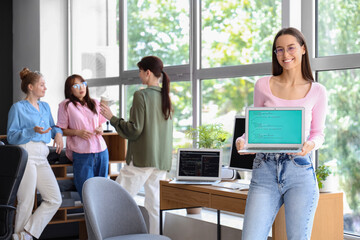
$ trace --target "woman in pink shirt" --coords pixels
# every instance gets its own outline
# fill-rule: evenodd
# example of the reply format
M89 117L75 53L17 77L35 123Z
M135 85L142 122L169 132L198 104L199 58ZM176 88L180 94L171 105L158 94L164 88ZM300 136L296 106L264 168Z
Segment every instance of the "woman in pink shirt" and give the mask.
M256 83L254 91L254 107L305 107L305 128L306 140L300 153L289 154L281 153L258 153L254 160L252 178L247 199L242 237L245 240L266 240L274 220L280 207L284 204L286 221L287 239L291 240L310 239L315 212L319 196L319 191L310 154L321 146L324 141L324 132L327 104L326 89L314 80L309 62L308 50L304 37L301 32L293 28L284 28L277 33L273 43L272 68L273 76L260 78ZM244 137L239 137L236 141L238 150L244 148Z
M72 75L67 78L65 84L65 100L59 104L58 117L58 121L57 126L61 128L65 136L67 136L66 145L66 154L69 159L73 161L74 184L82 200L82 187L84 182L89 178L96 176L108 177L108 167L109 157L107 147L102 135L103 131L101 126L106 120L100 113L100 103L96 100L90 97L86 81L79 75Z

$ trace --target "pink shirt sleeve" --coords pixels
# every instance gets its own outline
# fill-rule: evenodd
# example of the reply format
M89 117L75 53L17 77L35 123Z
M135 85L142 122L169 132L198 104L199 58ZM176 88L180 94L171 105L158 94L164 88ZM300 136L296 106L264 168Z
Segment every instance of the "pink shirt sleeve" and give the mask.
M312 113L312 119L311 123L310 134L308 139L309 141L313 141L315 144L314 150L317 150L323 144L324 140L324 133L326 116L328 104L328 101L326 92L325 87L319 84L317 94L314 94L317 98L313 100L317 102L313 105Z
M58 115L57 125L58 127L63 129L67 129L69 124L68 117L68 113L65 108L66 102L68 101L64 101L59 104Z

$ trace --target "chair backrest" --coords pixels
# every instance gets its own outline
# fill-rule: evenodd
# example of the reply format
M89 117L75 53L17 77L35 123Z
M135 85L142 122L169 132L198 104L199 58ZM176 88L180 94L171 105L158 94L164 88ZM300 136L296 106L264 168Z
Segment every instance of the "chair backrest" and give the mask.
M116 182L110 179L99 177L95 177L87 180L84 184L82 192L83 198L83 203L89 240L94 239L101 239L123 235L136 234L142 234L147 233L146 225L141 212L135 201L127 191Z
M22 148L18 146L4 145L0 145L0 206L0 239L10 239L12 234L13 226L13 220L15 212L13 207L15 203L17 193L26 165L28 157L27 151Z

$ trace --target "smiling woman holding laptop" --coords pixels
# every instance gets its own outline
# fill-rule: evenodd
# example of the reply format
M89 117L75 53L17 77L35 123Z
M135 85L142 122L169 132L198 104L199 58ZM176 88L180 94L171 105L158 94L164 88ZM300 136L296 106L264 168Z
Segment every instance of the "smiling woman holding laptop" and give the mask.
M299 107L304 109L304 132L305 138L299 152L285 153L280 150L273 152L264 151L256 154L253 166L253 172L246 206L242 240L263 240L267 239L271 226L280 207L284 204L286 222L287 240L310 239L312 230L313 221L319 197L319 191L310 154L321 146L324 140L324 133L327 103L326 90L322 85L314 81L309 61L308 51L304 37L301 32L293 28L284 28L277 33L273 43L272 68L273 76L263 77L256 82L254 92L254 108L288 108ZM240 154L245 154L245 138L250 141L268 138L271 143L275 138L270 133L269 129L282 130L295 123L288 121L272 121L263 111L263 115L255 116L256 127L254 136L242 136L235 141ZM295 136L291 129L281 133L287 137Z

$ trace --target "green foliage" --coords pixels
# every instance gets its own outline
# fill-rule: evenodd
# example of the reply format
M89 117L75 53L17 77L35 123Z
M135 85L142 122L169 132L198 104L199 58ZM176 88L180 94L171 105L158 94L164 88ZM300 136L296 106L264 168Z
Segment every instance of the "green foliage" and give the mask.
M186 135L191 138L195 141L199 148L206 148L217 149L221 148L224 144L229 135L229 133L223 130L222 125L223 124L205 124L207 125L203 125L196 127L198 128L191 128L190 130L186 131Z
M319 6L318 29L318 49L319 55L322 56L338 54L347 54L358 53L360 50L359 40L360 24L360 17L359 13L360 9L360 2L357 0L323 0L318 2Z
M201 85L202 95L202 100L205 105L215 103L219 108L216 116L220 116L235 110L238 115L244 115L243 109L253 103L253 95L255 78L249 78L243 77L239 78L217 80L213 79L209 80L203 80Z
M315 172L316 172L316 175L318 183L319 188L320 190L323 186L323 181L325 181L327 177L331 174L331 171L329 166L321 165L322 166L318 166L318 167Z
M127 3L127 24L128 28L127 35L127 46L125 46L127 53L127 64L129 69L136 69L136 63L143 57L149 55L155 55L161 58L165 65L177 65L184 64L189 62L189 32L184 30L184 25L187 27L185 23L189 21L189 6L188 1L161 0L129 0Z
M213 67L264 62L271 62L271 48L274 35L281 27L281 1L277 0L206 0L202 0L202 31L203 29L202 46L207 51L202 54L202 67ZM217 36L215 39L210 36Z

